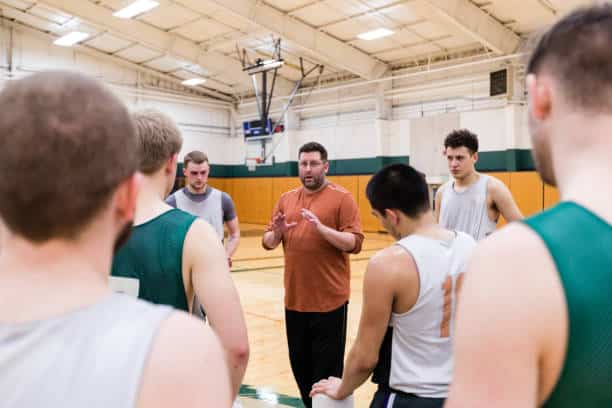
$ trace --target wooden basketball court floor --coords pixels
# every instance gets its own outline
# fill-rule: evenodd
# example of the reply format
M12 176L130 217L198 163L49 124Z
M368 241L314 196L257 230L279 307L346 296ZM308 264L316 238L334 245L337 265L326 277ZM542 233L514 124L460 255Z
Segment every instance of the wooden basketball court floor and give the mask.
M281 246L273 251L265 251L261 246L261 236L263 232L263 226L243 224L240 246L234 258L232 276L239 292L247 322L251 352L249 363L240 393L240 402L244 408L291 407L302 407L298 389L292 375L289 361L284 322L283 255ZM346 353L350 348L357 333L362 301L362 281L368 259L378 250L391 244L393 240L388 234L366 233L362 253L351 256L351 295L349 303L347 344ZM374 385L368 381L355 392L355 408L368 407L375 389Z

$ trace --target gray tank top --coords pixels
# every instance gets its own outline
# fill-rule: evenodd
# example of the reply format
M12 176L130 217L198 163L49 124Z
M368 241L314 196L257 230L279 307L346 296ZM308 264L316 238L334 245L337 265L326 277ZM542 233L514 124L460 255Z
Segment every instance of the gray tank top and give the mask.
M222 192L209 186L212 190L209 197L199 203L192 200L184 193L182 189L175 193L176 204L177 208L199 217L208 222L215 230L220 239L223 240L224 236L223 210L222 201Z
M440 210L440 225L450 230L455 230L464 232L472 236L475 240L479 241L494 232L496 228L496 222L491 220L488 215L487 202L487 184L490 177L481 173L478 181L462 192L457 192L454 187L454 182L450 181L443 186L443 192Z
M0 323L0 394L3 408L45 407L78 408L133 408L137 405L143 370L159 327L172 311L169 307L152 305L121 294L111 294L98 303L60 316L38 321L22 323Z

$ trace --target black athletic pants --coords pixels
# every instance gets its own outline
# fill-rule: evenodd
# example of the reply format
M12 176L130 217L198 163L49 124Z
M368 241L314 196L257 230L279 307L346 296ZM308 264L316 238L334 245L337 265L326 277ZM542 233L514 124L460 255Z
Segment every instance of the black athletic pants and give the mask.
M347 324L347 314L348 302L337 309L329 312L299 312L285 309L286 328L290 361L294 377L298 385L302 399L306 407L310 408L312 404L309 394L314 383L330 376L342 377Z
M443 398L427 398L419 397L413 394L409 394L390 390L382 390L377 390L371 403L370 408L442 408L446 399Z

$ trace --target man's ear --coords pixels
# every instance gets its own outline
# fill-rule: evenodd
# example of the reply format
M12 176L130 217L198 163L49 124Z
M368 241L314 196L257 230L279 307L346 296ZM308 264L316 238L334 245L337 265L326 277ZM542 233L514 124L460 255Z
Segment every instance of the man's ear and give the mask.
M539 121L545 120L550 114L552 107L552 85L550 79L540 76L539 77L534 74L529 74L526 79L526 83L528 94L529 104L533 117Z
M399 222L399 217L396 211L391 209L385 209L384 212L384 216L389 220L390 220L393 225L397 225Z
M143 177L141 173L136 172L120 184L116 189L115 196L116 211L122 222L130 221L134 219L137 201Z
M165 170L167 174L175 174L176 172L177 166L178 154L173 154L170 158L166 163L166 167ZM185 168L183 168L183 173L185 173Z

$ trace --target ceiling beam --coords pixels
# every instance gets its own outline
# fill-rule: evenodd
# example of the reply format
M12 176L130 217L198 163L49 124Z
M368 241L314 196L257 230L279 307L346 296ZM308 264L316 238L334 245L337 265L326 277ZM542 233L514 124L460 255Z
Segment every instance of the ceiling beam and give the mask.
M516 51L520 42L520 37L474 4L467 0L425 0L425 3L441 17L445 21L455 26L459 29L496 53L501 55L510 54Z
M300 49L325 64L341 68L367 79L374 79L383 76L388 70L388 66L384 63L353 47L294 18L258 0L208 0L208 1L242 19L266 29L287 40ZM204 11L206 4L200 0L181 0L181 3L187 3L191 8Z
M112 15L112 11L107 8L82 0L44 0L44 3L81 19L102 29L141 44L147 47L185 62L199 65L211 72L213 76L220 75L224 78L230 77L234 82L248 87L252 87L252 82L248 75L242 71L240 62L219 52L206 52L196 43L143 22L131 19L127 20L117 18ZM277 79L279 87L291 88L294 83L282 78Z

